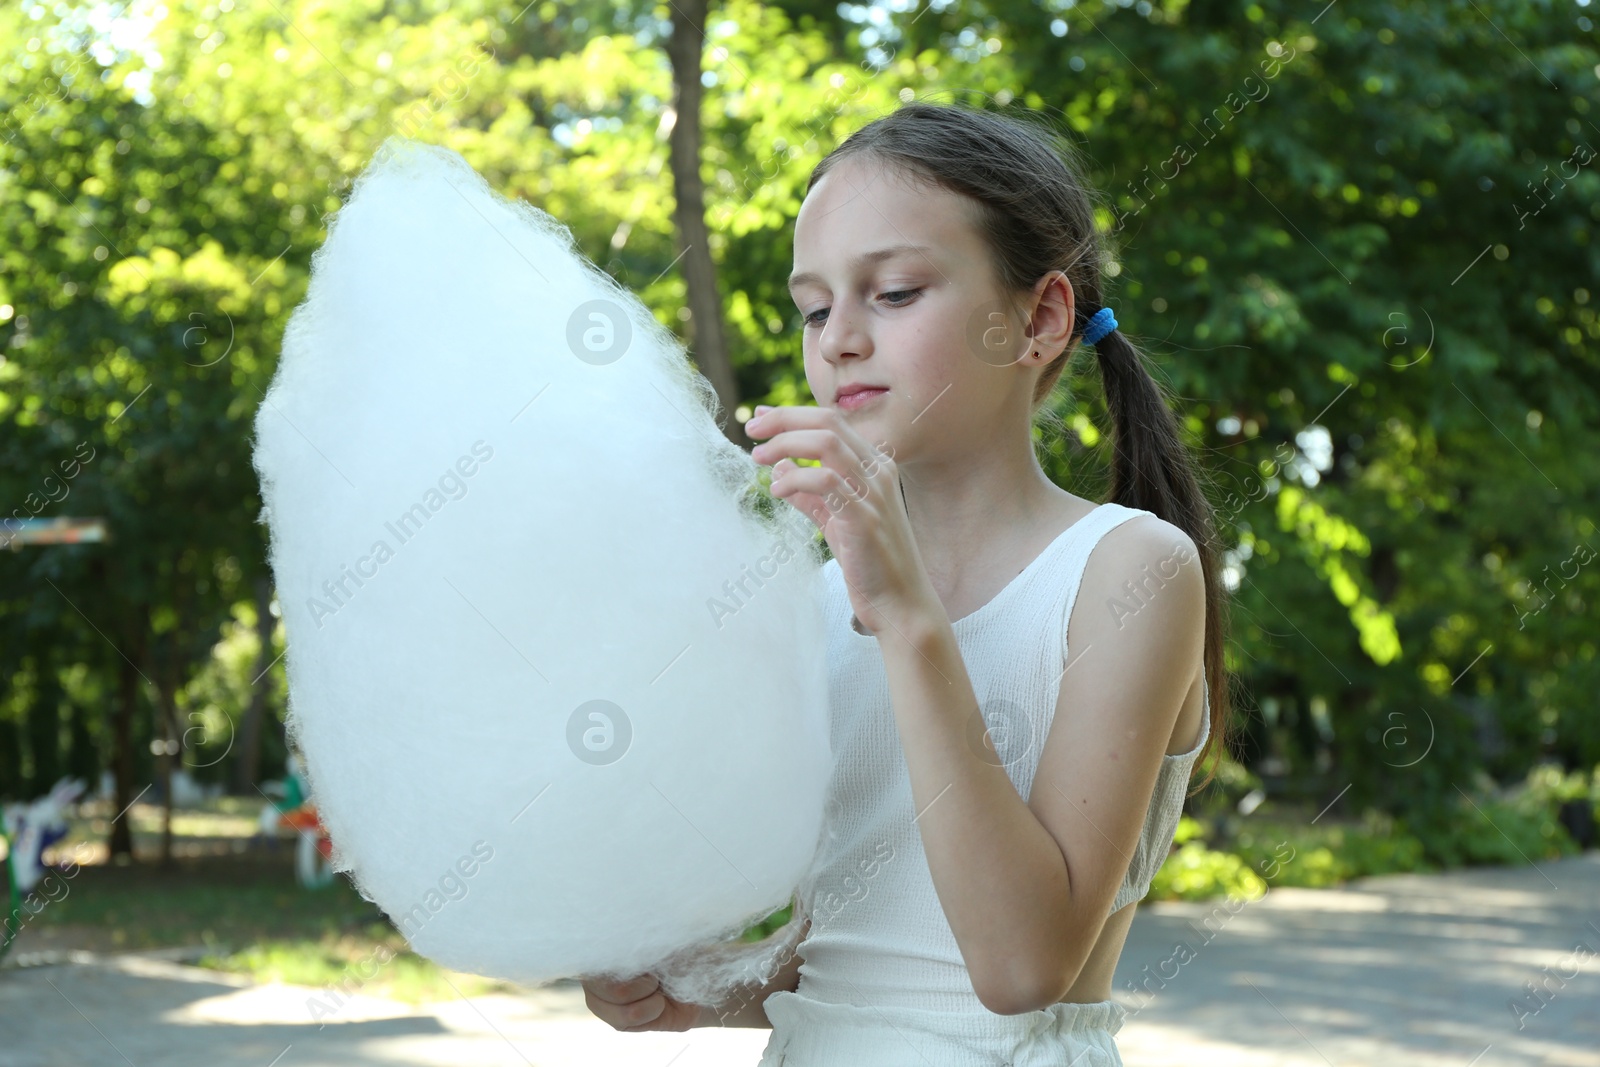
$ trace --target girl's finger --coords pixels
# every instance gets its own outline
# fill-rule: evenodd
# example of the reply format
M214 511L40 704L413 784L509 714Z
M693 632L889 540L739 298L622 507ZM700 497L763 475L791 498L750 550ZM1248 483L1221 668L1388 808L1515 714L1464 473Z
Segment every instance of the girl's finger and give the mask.
M626 978L599 978L587 979L584 984L593 989L600 998L612 1003L625 1004L639 1000L655 992L659 987L659 980L655 975L647 973Z
M823 497L815 493L803 491L802 487L793 475L820 468L803 468L786 458L775 465L771 489L773 496L787 500L793 506L804 513L820 528L825 528L832 516Z
M791 434L800 434L809 431L829 431L854 453L856 465L872 473L881 465L885 451L867 441L842 418L836 409L817 407L786 407L765 409L780 413L775 418L771 417L751 431L748 424L746 432L757 438L768 438L760 447L767 454L788 454L820 459L817 455L793 451Z
M767 457L778 456L788 458L802 457L815 460L864 488L868 482L882 468L882 456L870 451L863 457L846 441L827 426L813 429L788 429L752 451Z
M771 491L776 497L806 496L816 503L826 507L830 515L836 514L850 503L867 499L868 493L867 486L858 479L847 479L829 466L803 467L788 461L790 465L780 473L776 467ZM801 507L801 501L797 498L793 503Z
M892 449L869 443L835 408L819 408L815 410L823 412L827 427L835 431L845 443L855 451L863 467L872 472L884 462L885 458L892 458Z

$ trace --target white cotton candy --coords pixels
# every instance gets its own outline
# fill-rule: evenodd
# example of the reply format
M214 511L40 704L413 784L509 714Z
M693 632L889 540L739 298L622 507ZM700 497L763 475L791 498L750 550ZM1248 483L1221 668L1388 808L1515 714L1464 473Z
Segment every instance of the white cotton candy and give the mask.
M291 725L339 868L389 915L417 951L450 968L533 984L561 977L658 971L674 994L703 1002L774 963L771 944L754 972L733 953L701 952L787 904L817 850L830 771L822 559L811 522L781 500L768 518L757 507L757 465L715 426L716 394L643 304L578 254L568 229L542 210L497 196L457 153L392 137L359 180L313 261L309 292L290 320L277 373L256 418L255 464L261 477L271 559L286 628Z

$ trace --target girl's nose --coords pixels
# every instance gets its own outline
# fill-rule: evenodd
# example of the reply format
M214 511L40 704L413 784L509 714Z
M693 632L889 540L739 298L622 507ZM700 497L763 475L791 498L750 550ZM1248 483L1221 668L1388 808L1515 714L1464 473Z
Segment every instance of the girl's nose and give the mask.
M872 354L871 334L862 327L863 312L853 307L848 300L839 300L829 310L828 320L823 325L819 342L819 351L824 359L835 364L848 357L863 357Z

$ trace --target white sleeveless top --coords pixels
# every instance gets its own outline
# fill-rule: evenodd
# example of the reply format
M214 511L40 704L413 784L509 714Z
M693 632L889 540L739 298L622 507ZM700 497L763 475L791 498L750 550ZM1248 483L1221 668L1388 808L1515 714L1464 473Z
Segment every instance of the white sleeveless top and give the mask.
M938 1023L956 1015L970 1023L962 1033L965 1040L987 1039L999 1062L1009 1062L1023 1036L1040 1031L1046 1011L1002 1017L981 1005L933 885L914 816L912 792L877 638L858 633L851 625L853 613L837 559L824 565L829 646L831 741L837 760L829 788L825 834L818 874L800 891L811 903L812 928L797 948L802 960L797 991L775 993L765 1002L776 1033L769 1051L783 1046L782 1021L839 1020L822 1007L876 1012L879 1025L905 1026L908 1018ZM987 604L953 623L953 630L995 746L988 758L1001 762L1023 799L1027 800L1069 657L1065 642L1068 620L1092 549L1111 528L1148 511L1105 502L1068 528ZM1139 841L1111 912L1143 898L1170 848L1194 763L1209 734L1209 694L1197 743L1188 753L1164 754ZM1072 1005L1053 1005L1064 1015L1078 1011Z

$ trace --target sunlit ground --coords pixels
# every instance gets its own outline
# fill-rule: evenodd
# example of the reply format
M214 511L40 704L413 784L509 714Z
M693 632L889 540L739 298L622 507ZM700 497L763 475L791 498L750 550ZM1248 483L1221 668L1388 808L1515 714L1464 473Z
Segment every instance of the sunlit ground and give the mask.
M464 992L510 989L499 982L446 971L413 953L376 907L365 901L340 876L327 888L303 889L294 881L294 838L288 833L269 837L259 833L258 815L265 802L221 797L172 814L171 864L159 863L164 811L160 805L138 801L128 812L138 863L109 864L106 840L113 808L99 800L82 805L67 837L47 852L47 859L80 865L71 877L57 875L64 889L27 920L12 952L18 955L71 951L111 952L191 949L182 956L202 966L266 981L322 986L377 971L361 981L362 992L415 1003L458 996L444 974ZM371 963L393 955L381 968Z

